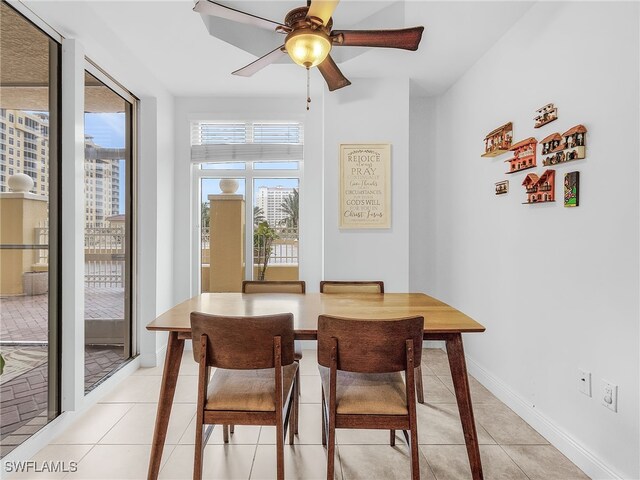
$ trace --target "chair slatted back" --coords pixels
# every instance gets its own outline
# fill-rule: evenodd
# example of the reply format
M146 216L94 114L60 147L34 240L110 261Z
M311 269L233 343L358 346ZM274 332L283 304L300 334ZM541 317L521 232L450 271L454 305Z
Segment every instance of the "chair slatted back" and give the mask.
M354 319L320 315L318 321L318 363L323 366L331 367L331 353L334 337L337 341L337 369L345 371L363 373L386 373L406 370L407 366L406 340L413 340L414 366L420 365L421 360L424 320L423 316L397 319Z
M250 294L253 293L293 293L304 294L306 290L306 285L304 281L243 281L242 286L242 293Z
M320 293L384 293L384 281L320 281Z
M274 368L274 337L281 337L281 351L282 365L290 365L294 360L294 344L293 315L289 313L271 315L247 317L235 317L211 315L198 312L191 312L191 327L193 342L194 359L199 363L201 346L200 339L203 334L208 337L207 346L207 365L227 369L255 369Z

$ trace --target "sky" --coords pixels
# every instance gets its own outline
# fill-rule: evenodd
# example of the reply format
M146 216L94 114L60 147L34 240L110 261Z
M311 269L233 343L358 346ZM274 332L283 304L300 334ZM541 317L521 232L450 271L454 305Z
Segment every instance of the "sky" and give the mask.
M85 113L85 134L93 137L94 142L102 147L109 148L124 148L126 138L125 134L126 124L126 120L125 113ZM124 214L126 187L126 175L125 160L120 160L119 165L120 179L119 200L119 213Z

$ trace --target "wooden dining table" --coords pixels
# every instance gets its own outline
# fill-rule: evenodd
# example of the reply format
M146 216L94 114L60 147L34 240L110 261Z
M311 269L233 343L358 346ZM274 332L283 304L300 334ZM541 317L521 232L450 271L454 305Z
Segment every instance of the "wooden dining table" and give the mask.
M191 338L190 313L194 311L227 316L253 316L289 312L293 314L296 340L317 340L317 317L322 314L351 318L378 320L416 316L424 316L424 339L445 342L458 407L473 479L482 480L483 475L463 348L462 333L480 333L485 331L483 326L463 313L437 299L421 293L322 294L318 293L296 294L277 294L203 293L177 305L158 317L146 326L148 330L169 332L161 386L148 470L148 479L157 479L184 347L184 341Z

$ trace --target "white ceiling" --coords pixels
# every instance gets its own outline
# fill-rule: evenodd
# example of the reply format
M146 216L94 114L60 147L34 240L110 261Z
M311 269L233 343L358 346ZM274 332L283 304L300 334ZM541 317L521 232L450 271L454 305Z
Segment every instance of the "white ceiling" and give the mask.
M29 7L66 37L76 38L87 46L87 53L91 56L90 46L98 42L132 58L176 96L303 95L306 85L304 68L291 64L271 65L250 78L231 76L231 72L255 60L256 56L209 34L204 18L192 11L192 0L155 1L131 0L124 1L24 1ZM381 77L410 78L423 95L435 95L443 92L468 69L531 7L532 2L490 2L370 1L342 0L334 14L334 29L365 28L400 28L424 24L425 30L420 48L417 52L383 49L359 49L355 47L339 47L359 55L338 63L343 72L357 87L357 78ZM277 1L221 1L227 5L281 22L288 10L305 2ZM255 40L254 51L267 53L273 48L269 41L243 26L238 26L238 31ZM281 34L267 32L276 46L283 38ZM312 82L323 82L317 70L312 77Z

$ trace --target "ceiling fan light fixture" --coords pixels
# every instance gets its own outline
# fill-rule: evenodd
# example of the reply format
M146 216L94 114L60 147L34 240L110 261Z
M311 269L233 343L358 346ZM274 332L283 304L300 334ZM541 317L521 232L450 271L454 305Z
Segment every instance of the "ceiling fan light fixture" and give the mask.
M318 65L324 61L331 51L332 43L328 35L323 30L311 30L306 28L292 31L287 37L285 41L285 47L288 54L294 62L306 68L310 68Z

